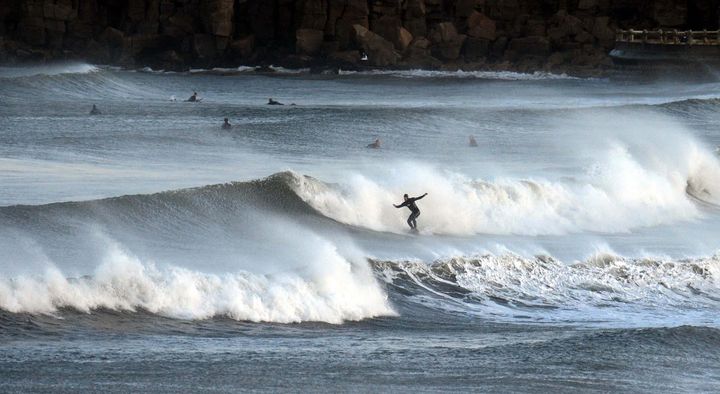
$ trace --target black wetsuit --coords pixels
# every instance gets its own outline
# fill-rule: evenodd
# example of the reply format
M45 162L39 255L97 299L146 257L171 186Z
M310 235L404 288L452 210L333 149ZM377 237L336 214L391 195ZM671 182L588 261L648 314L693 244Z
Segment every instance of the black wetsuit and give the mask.
M420 216L420 211L415 202L425 197L426 194L421 196L407 199L401 204L397 206L397 208L408 207L411 211L411 213L407 220L407 222L411 229L416 229L417 227L416 219Z

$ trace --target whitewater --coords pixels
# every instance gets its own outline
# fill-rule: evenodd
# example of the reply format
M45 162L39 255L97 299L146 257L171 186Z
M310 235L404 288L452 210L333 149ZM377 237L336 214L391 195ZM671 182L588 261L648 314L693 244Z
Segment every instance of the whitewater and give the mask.
M719 82L631 79L584 79L552 74L410 70L313 74L306 70L236 68L174 72L147 69L131 70L79 63L0 68L0 254L0 388L4 391L78 391L105 385L115 391L164 391L528 391L716 391L720 386L715 350L720 343L720 185ZM417 235L407 230L407 209L396 209L404 193L421 196ZM203 100L197 104L183 101L195 90ZM286 106L266 106L270 96ZM365 148L379 137L381 149ZM89 116L93 103L103 114ZM57 383L69 375L72 386ZM231 130L219 127L229 117ZM480 146L467 146L472 135Z

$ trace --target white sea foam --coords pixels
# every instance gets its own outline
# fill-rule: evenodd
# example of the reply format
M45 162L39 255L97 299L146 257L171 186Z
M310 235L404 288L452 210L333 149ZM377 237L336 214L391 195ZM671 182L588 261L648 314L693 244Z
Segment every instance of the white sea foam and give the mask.
M549 80L572 79L579 79L565 74L556 74L538 71L531 73L524 73L509 71L471 71L455 70L457 71L412 69L413 70L385 70L355 71L339 70L338 75L349 75L390 76L402 78L456 78L479 79L504 80L512 81L525 80Z
M546 256L527 258L510 253L501 255L483 255L472 257L459 257L436 261L430 265L420 262L377 263L388 283L404 286L399 280L401 274L427 292L435 296L431 299L423 298L423 305L465 313L477 313L483 316L514 320L518 315L544 321L589 321L602 324L621 322L625 325L667 324L675 319L677 324L698 323L718 323L714 312L720 303L715 294L720 282L720 259L716 256L697 259L675 260L659 258L627 259L613 254L598 253L581 262L567 264ZM442 284L459 286L470 292L463 297L445 293Z
M135 311L139 309L166 316L185 319L204 319L216 316L224 316L239 320L287 323L309 321L317 321L338 324L348 320L359 320L378 316L395 314L365 261L351 262L329 241L304 234L304 242L310 249L297 253L301 257L312 256L315 260L306 262L300 268L280 270L273 274L260 274L242 270L234 273L210 274L193 269L142 261L113 242L109 243L105 259L90 276L69 280L60 269L50 267L41 275L27 275L10 278L0 276L0 309L12 312L41 313L54 313L60 308L72 308L86 313L101 308L123 311ZM262 266L262 261L253 263Z
M595 153L597 160L580 180L573 181L538 178L512 178L474 179L463 174L417 163L404 163L378 177L356 174L349 176L341 186L328 186L309 178L298 177L295 189L302 198L322 214L344 223L379 231L404 232L407 226L404 221L407 211L398 211L391 205L400 203L403 192L416 196L428 191L429 195L418 203L422 213L418 220L423 231L432 233L466 235L479 233L536 235L541 234L561 234L586 231L615 233L631 231L636 228L696 219L702 216L701 210L687 193L712 204L720 204L720 163L712 153L689 138L680 142L673 140L663 149L638 149L631 143L616 142Z

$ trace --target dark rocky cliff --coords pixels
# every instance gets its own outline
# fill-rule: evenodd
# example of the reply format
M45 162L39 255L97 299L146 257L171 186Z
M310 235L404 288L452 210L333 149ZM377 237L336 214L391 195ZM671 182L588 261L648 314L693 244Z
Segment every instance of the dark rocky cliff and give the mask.
M614 31L618 28L718 28L718 0L664 0L652 2L637 0L205 0L4 0L0 6L0 59L3 63L60 59L84 59L92 62L173 69L271 63L293 67L318 67L461 68L468 69L487 68L584 73L597 73L612 65L606 53L614 46Z

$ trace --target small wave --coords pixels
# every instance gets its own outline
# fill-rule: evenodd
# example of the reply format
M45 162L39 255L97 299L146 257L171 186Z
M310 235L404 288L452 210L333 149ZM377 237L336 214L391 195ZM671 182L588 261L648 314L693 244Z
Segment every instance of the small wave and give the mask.
M87 74L100 71L100 68L94 65L82 63L61 63L59 64L54 64L19 67L0 67L0 78L18 78L44 75L45 76L50 76L66 74Z
M387 70L355 71L339 70L338 75L345 75L382 76L389 76L401 78L450 78L473 79L504 80L510 81L533 80L557 80L580 79L564 74L556 74L538 71L531 73L524 73L508 71L465 71L461 70L453 71L426 70L420 69L414 69L412 70Z
M258 73L296 74L306 74L310 72L309 68L290 69L278 66L271 65L267 67L253 66L240 66L232 68L192 69L188 71L191 74L227 75L236 75Z

